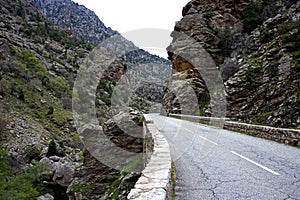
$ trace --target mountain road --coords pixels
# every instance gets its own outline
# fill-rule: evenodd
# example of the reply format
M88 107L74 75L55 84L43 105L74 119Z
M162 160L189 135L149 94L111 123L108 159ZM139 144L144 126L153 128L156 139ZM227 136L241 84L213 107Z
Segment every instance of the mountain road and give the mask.
M223 199L300 199L300 149L282 144L234 132L182 120L161 116L157 114L150 114L145 116L147 120L152 120L154 124L166 138L169 143L172 159L175 164L177 176L175 191L176 199L182 200Z

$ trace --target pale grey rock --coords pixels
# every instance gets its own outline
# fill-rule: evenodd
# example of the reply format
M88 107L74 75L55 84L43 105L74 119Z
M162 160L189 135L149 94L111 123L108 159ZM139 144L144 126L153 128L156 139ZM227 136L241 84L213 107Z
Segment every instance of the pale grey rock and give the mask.
M38 197L38 200L54 200L54 197L50 194L48 193L44 195Z

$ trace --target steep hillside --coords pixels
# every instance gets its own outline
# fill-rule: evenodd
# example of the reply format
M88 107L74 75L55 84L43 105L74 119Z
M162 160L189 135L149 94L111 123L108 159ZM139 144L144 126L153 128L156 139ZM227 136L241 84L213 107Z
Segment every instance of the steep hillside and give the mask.
M72 91L79 67L92 50L92 45L75 38L70 30L61 29L51 22L31 4L24 0L0 0L1 9L0 22L0 144L0 185L5 186L0 188L0 195L5 199L35 199L40 195L48 193L58 199L68 199L67 188L70 196L74 193L82 192L85 198L90 199L96 195L101 196L113 194L118 191L124 197L139 175L135 173L126 176L128 172L122 172L111 168L93 158L80 139L73 117L72 106ZM110 140L125 148L131 148L138 152L143 152L142 139L128 136L117 126L117 122L109 120L115 113L109 109L113 88L126 70L124 63L121 58L110 63L97 87L96 98L92 103L96 105L97 115L100 125L106 124L106 132ZM128 126L134 124L138 134L141 134L140 125L141 121L139 112L131 108L133 115L129 113L121 119L123 124ZM136 108L146 109L148 105L136 96L137 100L132 101ZM70 187L75 172L81 180L77 179ZM102 173L102 176L98 177L93 175ZM85 176L92 176L87 180ZM125 175L127 180L122 181ZM113 187L117 187L109 191Z
M5 199L9 199L24 195L28 192L26 189L14 190L18 181L22 181L21 177L26 177L36 170L40 170L40 174L36 174L33 182L28 184L33 186L38 193L32 193L31 198L39 194L50 193L58 198L67 199L65 192L70 183L75 168L82 163L81 151L83 147L75 128L71 108L72 104L71 97L71 91L79 64L87 54L89 46L75 39L49 22L35 7L22 0L12 1L1 0L0 47L0 91L1 151L8 151L8 158L1 157L1 162L8 163L9 168L1 168L1 170L8 169L12 174L7 171L1 171L1 175L6 172L8 176L14 176L15 181L9 186L0 190L1 196ZM1 177L1 186L10 179Z
M300 119L299 76L299 1L248 1L244 0L238 1L217 1L219 2L193 0L183 8L183 19L176 24L173 36L173 42L170 47L173 51L169 53L175 72L172 76L173 84L177 82L179 76L192 85L198 100L200 115L211 115L211 104L209 91L203 79L201 72L196 71L189 61L173 53L175 44L180 42L176 32L184 34L191 38L202 46L213 60L215 65L220 71L225 88L227 103L227 111L226 116L235 120L258 124L263 124L278 127L290 127L299 128ZM164 104L168 113L181 112L182 108L178 102L183 102L184 95L173 96L177 92L166 90L164 98Z

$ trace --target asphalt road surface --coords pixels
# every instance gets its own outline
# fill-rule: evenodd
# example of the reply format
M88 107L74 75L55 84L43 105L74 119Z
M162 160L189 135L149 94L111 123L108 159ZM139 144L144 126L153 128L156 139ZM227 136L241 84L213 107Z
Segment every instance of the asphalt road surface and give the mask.
M257 200L294 199L300 199L300 149L282 144L230 131L210 127L191 122L166 117L155 114L148 114L145 119L151 119L168 141L170 145L171 155L176 167L177 175L175 194L177 200L192 200L221 199L253 199Z

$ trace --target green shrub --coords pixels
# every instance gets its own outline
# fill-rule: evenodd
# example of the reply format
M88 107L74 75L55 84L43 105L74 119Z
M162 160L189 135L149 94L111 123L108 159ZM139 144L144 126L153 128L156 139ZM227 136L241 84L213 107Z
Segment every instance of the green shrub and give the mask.
M68 90L69 90L69 86L65 79L63 77L59 76L57 78L56 76L55 83L55 89L60 91L65 92Z
M34 146L29 146L31 147L27 147L25 150L25 155L28 159L32 160L33 159L39 158L39 157L41 153L41 151L38 147Z
M247 6L244 9L242 13L243 17L243 23L245 32L249 33L255 29L256 27L262 23L262 19L261 19L259 14L261 9L259 3L255 2L251 0Z
M27 50L22 50L21 52L24 60L27 67L30 68L36 67L39 63L39 59L29 51Z
M251 65L249 64L247 68L246 76L247 80L252 80L255 76L255 71Z
M48 147L48 151L46 155L48 157L54 156L58 154L57 150L57 146L54 140L53 140L49 143Z
M22 61L13 61L12 64L14 66L15 72L16 74L22 77L24 77L27 72L28 74L28 70L26 64L22 63Z
M25 101L25 95L22 89L21 88L18 92L18 99L22 101Z
M29 180L25 174L21 175L17 173L16 172L13 168L9 166L8 161L8 157L7 152L2 149L0 149L0 175L1 173L0 180L0 198L3 199L35 199L39 196L39 192L34 188L33 184L30 179Z
M37 73L38 76L41 80L45 78L50 79L50 74L45 66L40 66Z
M100 96L99 99L105 103L107 105L111 105L111 98L108 94L104 94Z
M53 106L49 106L48 110L46 115L52 115L54 112L54 107Z
M269 0L255 1L251 0L247 6L244 9L242 13L243 17L243 23L245 32L249 33L254 30L254 29L260 25L267 19L271 17L276 16L275 15L277 11L277 0Z
M204 18L209 20L212 19L213 15L212 11L210 10L206 12L203 14L203 16Z
M233 40L232 35L233 35L231 30L227 25L224 30L219 32L219 35L221 40L219 44L219 48L220 48L223 55L225 56L229 56L231 52L230 46Z
M48 147L48 151L46 155L47 157L56 156L63 156L63 152L59 151L58 147L57 146L57 145L53 139L49 144Z
M49 174L49 169L45 164L41 163L34 163L34 165L28 169L25 175L26 179L33 183L34 185L35 186L39 186L37 185L41 184L43 176Z
M294 22L282 23L279 27L279 31L282 35L282 38L284 42L289 43L293 43L294 49L296 51L300 50L299 49L300 43L300 31L299 33L300 25L300 21L298 21ZM296 33L292 34L290 32L297 29L298 31Z

